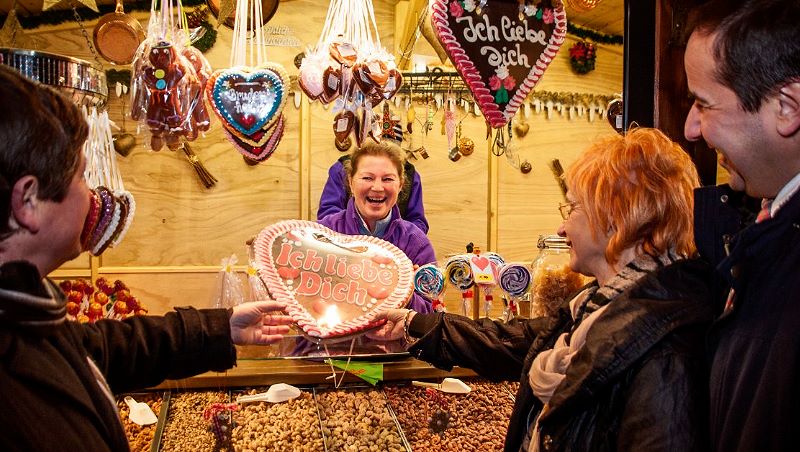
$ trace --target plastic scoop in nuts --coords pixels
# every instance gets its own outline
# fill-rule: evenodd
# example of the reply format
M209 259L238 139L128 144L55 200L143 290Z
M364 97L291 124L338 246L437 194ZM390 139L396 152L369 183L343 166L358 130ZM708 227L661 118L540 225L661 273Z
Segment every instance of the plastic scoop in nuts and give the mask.
M462 381L456 378L445 378L441 384L417 381L412 381L412 385L417 386L433 388L446 393L461 394L466 394L471 392L471 388Z
M141 426L155 424L159 420L147 403L142 402L138 402L130 396L127 396L123 399L129 408L129 419L133 422Z
M290 385L282 383L271 385L267 392L252 395L240 396L237 400L238 403L267 402L274 403L278 403L290 400L299 397L301 393L300 389Z

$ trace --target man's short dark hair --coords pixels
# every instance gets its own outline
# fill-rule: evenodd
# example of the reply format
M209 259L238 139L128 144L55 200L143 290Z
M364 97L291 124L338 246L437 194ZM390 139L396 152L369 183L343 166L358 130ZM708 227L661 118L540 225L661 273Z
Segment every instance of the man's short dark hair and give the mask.
M59 202L63 200L73 177L78 168L83 144L88 134L88 126L80 110L69 98L50 88L28 79L10 67L0 64L0 240L9 234L10 198L12 187L21 178L27 175L35 176L39 181L38 198Z
M717 63L717 80L735 92L743 109L749 112L755 112L759 110L764 99L777 92L784 84L800 80L800 0L715 0L698 7L692 14L688 28L694 32L707 35L717 33L714 43L714 58Z

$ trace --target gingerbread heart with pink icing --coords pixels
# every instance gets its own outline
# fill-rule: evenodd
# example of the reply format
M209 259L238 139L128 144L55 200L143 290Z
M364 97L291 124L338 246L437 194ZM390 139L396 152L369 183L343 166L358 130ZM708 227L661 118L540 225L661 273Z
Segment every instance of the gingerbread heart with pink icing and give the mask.
M433 0L431 18L434 29L446 52L472 93L489 125L497 129L507 124L554 58L565 38L567 23L563 3L559 0L543 0L535 4L513 0L493 0L487 4L476 0Z
M335 338L361 332L382 324L374 318L380 310L404 307L413 291L413 265L406 255L394 245L375 237L342 235L314 222L298 220L289 220L270 225L260 232L253 244L259 274L274 298L287 304L287 312L308 336L323 339Z

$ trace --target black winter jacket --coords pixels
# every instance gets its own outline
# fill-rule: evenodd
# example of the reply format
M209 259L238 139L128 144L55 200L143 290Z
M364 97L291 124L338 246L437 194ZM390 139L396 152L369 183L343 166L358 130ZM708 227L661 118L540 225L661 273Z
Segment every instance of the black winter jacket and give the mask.
M588 332L585 345L575 356L562 383L555 392L546 411L541 416L540 449L544 451L614 451L618 450L677 451L705 450L707 446L707 374L704 358L703 336L713 316L706 281L710 274L708 266L699 260L682 260L649 274L610 303ZM446 370L456 365L471 368L481 375L494 380L517 380L521 381L505 442L505 451L517 452L532 422L543 407L531 390L527 375L537 353L552 347L558 336L573 327L569 307L565 304L555 317L512 321L508 324L482 319L476 322L457 315L441 314L417 314L409 326L410 335L421 338L408 349L418 357Z
M800 423L800 300L800 194L795 194L778 212L774 218L750 226L752 215L742 210L726 187L705 187L695 192L696 215L695 236L702 255L717 266L717 277L735 289L733 309L723 315L712 325L709 335L709 344L712 355L710 375L710 429L712 448L719 451L781 451L798 449L795 429ZM729 257L719 253L722 242L728 242Z
M166 378L182 378L209 370L223 370L235 365L236 353L230 337L228 310L209 310L179 309L162 317L138 316L122 321L105 320L89 325L64 320L65 312L63 294L52 282L40 278L35 267L27 263L5 263L0 269L0 402L0 451L53 451L78 450L87 451L128 451L128 443L108 388L115 393L156 385Z

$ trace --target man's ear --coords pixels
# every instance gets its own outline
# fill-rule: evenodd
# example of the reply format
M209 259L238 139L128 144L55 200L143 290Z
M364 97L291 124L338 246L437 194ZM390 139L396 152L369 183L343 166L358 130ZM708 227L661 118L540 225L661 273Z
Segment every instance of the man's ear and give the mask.
M34 176L28 175L19 179L14 185L11 195L11 221L15 221L20 228L25 229L33 233L39 232L40 224L40 211L42 203L38 196L38 179Z
M777 120L777 130L780 135L784 137L790 137L800 133L800 82L792 82L781 87L778 93L778 100L780 108Z

